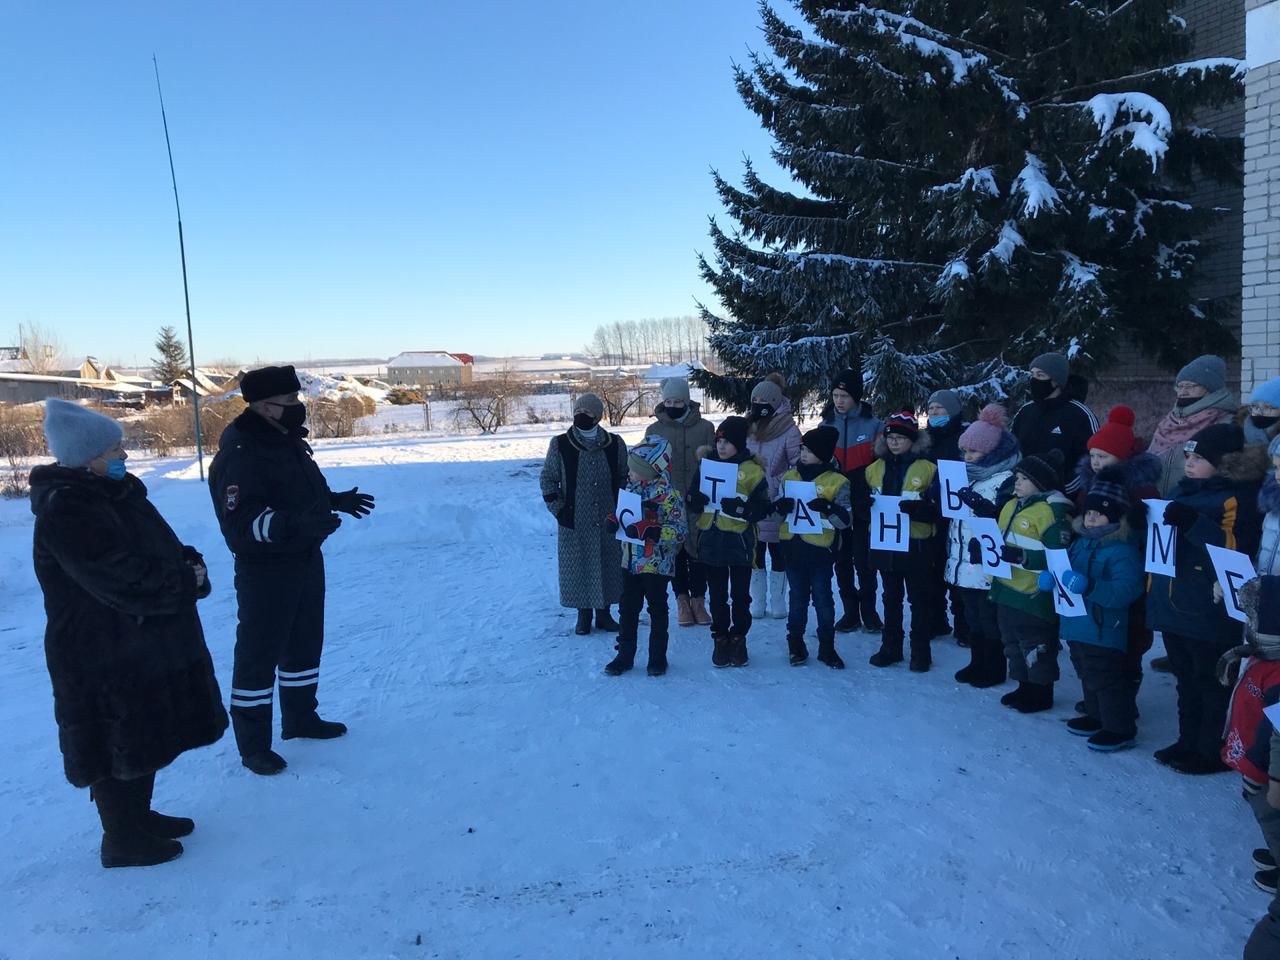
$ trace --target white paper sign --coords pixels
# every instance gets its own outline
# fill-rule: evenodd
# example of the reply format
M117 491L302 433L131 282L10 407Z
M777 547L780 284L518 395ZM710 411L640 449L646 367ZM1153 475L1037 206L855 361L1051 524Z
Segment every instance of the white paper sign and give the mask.
M1007 579L1012 576L1012 569L1010 564L1002 559L1001 554L1004 543L1004 537L997 521L992 518L975 518L964 521L965 548L968 552L970 542L976 540L979 546L980 562L986 575Z
M638 524L643 518L643 510L642 499L639 494L625 489L619 489L615 514L619 524L619 528L616 536L617 540L637 545L644 545L643 539L633 539L626 535L626 527L633 524Z
M1163 523L1164 512L1170 501L1155 499L1144 499L1148 507L1148 531L1144 572L1172 577L1176 576L1176 551L1177 529Z
M831 527L830 523L824 520L818 513L807 505L818 497L817 483L789 480L784 482L783 496L795 500L787 522L789 530L796 535L816 535Z
M1087 612L1083 597L1067 590L1063 583L1065 576L1072 570L1068 552L1064 549L1046 549L1047 565L1055 580L1055 588L1053 592L1055 611L1062 617L1075 617L1084 616Z
M910 518L900 511L901 496L874 495L871 517L870 549L892 552L910 552Z
M1280 702L1264 708L1263 712L1275 728L1280 729Z
M1245 554L1212 545L1206 545L1218 577L1218 581L1223 593L1223 601L1228 613L1233 619L1243 622L1247 621L1247 616L1239 606L1238 592L1244 584L1256 578L1257 574L1249 557Z
M716 513L721 512L723 500L737 497L738 473L739 469L737 464L704 459L700 465L700 490L709 500L709 509Z
M944 517L955 520L967 520L973 516L972 510L960 500L958 492L969 485L966 465L962 461L946 460L939 460L937 464L940 487L941 511Z

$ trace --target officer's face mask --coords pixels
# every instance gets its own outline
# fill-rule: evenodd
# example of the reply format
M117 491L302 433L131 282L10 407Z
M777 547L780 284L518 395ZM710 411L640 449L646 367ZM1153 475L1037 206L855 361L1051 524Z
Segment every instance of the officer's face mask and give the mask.
M282 405L277 408L279 412L277 422L283 427L290 430L299 428L305 423L307 416L307 410L304 404L299 403L295 404Z

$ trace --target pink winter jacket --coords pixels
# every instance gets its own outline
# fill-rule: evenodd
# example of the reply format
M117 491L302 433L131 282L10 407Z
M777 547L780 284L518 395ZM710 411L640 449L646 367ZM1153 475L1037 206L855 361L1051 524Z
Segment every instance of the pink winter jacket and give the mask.
M794 420L789 400L784 399L774 416L763 424L753 424L748 439L748 450L764 464L771 500L776 500L780 495L781 480L784 474L798 463L801 446L801 432ZM760 541L767 543L780 543L779 519L765 519L758 523Z

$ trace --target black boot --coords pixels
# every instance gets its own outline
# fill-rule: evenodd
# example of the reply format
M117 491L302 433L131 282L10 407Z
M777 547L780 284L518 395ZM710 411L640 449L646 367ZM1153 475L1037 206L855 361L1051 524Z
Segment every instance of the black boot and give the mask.
M617 655L605 668L605 672L611 676L618 676L632 669L634 665L634 658L636 650L636 641L619 639L616 644Z
M729 665L733 667L740 667L745 666L749 663L749 659L746 641L746 637L739 635L731 635L729 639Z
M1016 709L1026 695L1030 684L1023 682L1019 682L1018 686L1015 690L1008 693L1003 696L1000 701L1001 705Z
M983 662L981 641L969 646L970 658L969 664L955 673L954 678L957 683L969 684L980 676L980 668Z
M833 641L823 641L819 640L819 650L817 656L818 660L832 669L841 670L845 669L845 663L837 652Z
M886 637L882 641L879 651L871 657L869 661L872 666L879 667L886 667L903 662L902 639L893 640Z
M103 868L150 866L174 860L183 853L183 845L174 839L159 837L147 832L144 825L148 814L147 799L148 785L144 782L108 779L94 785L91 794L97 807L103 828L100 857Z
M1054 684L1028 684L1028 689L1020 701L1015 705L1015 709L1024 714L1028 714L1046 711L1053 707Z
M728 635L712 634L713 644L712 664L717 667L726 667L730 665L732 649L732 640Z
M589 609L579 609L574 634L581 636L589 635L592 631L593 611Z
M881 634L884 628L884 624L873 608L870 612L863 611L862 620L862 628L863 632L871 634Z
M909 669L913 672L921 673L930 671L932 663L930 640L913 640L911 644L911 651Z
M794 666L803 664L808 661L809 651L802 636L796 635L788 635L787 640L789 654L790 664Z
M651 635L649 641L647 671L647 675L651 677L659 677L665 675L668 669L667 653L668 649L668 640L667 636L657 637Z
M287 768L287 762L280 756L273 751L267 750L262 752L242 757L242 765L254 773L261 776L272 776L278 774Z
M860 629L862 624L861 616L856 597L851 601L847 601L842 597L842 603L844 612L835 624L835 630L839 633L847 633L854 632Z
M978 664L975 673L968 682L976 689L985 689L1003 684L1007 680L1008 662L999 640L979 635L974 638L975 647L979 649Z
M298 720L287 720L282 718L282 739L286 740L297 739L308 739L323 740L334 739L344 736L347 732L347 726L340 722L323 720L316 713L312 713Z
M195 828L194 821L189 818L166 816L151 809L156 775L152 774L142 779L144 798L147 810L143 825L147 832L154 836L169 839L177 839L191 834Z
M615 632L620 630L620 624L613 618L609 608L604 608L595 611L595 626L599 629L608 632Z

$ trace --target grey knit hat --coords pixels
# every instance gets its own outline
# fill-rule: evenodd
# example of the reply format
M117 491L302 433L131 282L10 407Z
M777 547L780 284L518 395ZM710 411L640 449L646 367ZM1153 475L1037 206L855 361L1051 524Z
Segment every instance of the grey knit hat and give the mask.
M662 398L663 402L678 401L686 404L690 403L690 391L687 379L679 377L671 377L662 382Z
M1045 372L1056 386L1063 387L1067 385L1069 377L1069 360L1061 353L1046 353L1034 358L1028 366L1032 369L1039 369Z
M928 405L938 404L943 407L950 416L955 417L960 415L962 408L962 404L959 397L954 391L947 389L935 391L929 398Z
M585 413L598 420L604 416L604 404L598 396L592 393L584 393L577 398L573 408L573 414Z
M44 430L49 450L60 465L75 468L83 467L123 440L124 432L119 422L74 403L58 399L50 399L45 402Z
M751 393L750 399L753 404L767 404L776 409L781 406L784 396L782 388L773 379L766 379L755 385Z
M1218 355L1203 355L1194 359L1178 372L1176 382L1189 382L1201 385L1210 393L1218 392L1226 387L1226 361Z

